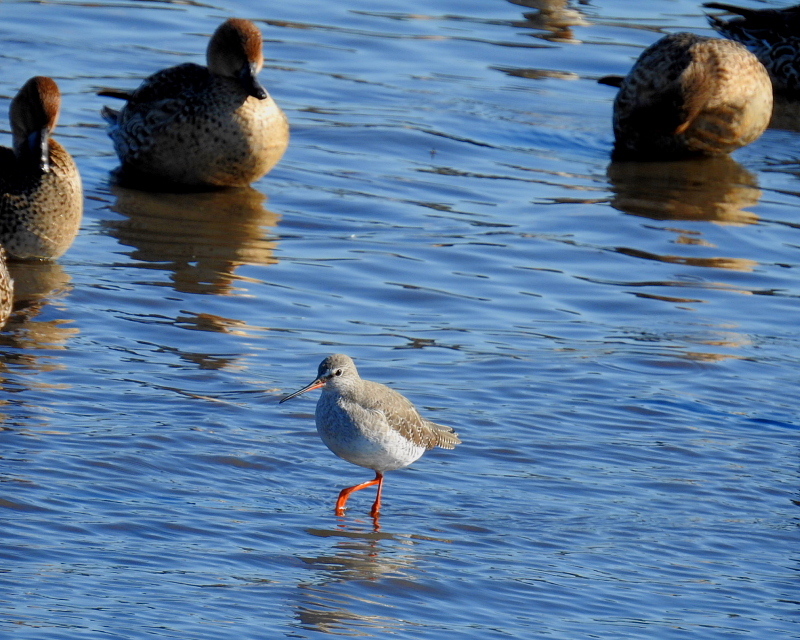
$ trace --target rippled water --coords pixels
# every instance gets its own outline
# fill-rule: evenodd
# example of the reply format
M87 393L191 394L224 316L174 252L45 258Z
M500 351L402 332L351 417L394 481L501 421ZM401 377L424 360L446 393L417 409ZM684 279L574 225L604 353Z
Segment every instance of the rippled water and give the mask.
M88 193L83 232L56 265L17 265L18 309L0 338L2 373L0 631L7 638L315 638L327 635L418 638L800 638L798 611L797 309L800 256L800 162L791 111L756 143L723 160L666 164L609 164L612 88L595 83L602 74L621 73L663 31L709 32L698 4L687 2L390 2L122 2L5 2L0 8L0 114L28 76L52 75L65 93L58 138L76 155ZM157 68L202 59L208 36L226 16L254 18L263 30L268 63L261 78L293 122L293 142L281 165L250 189L203 195L148 194L112 186L108 174L117 164L98 113L100 86L131 88ZM336 492L371 475L334 457L316 438L312 394L278 407L279 396L312 380L321 357L333 351L355 356L363 376L390 384L412 398L430 418L457 428L465 443L453 451L433 450L409 469L388 475L379 527L369 519L370 490L354 495L346 518L332 515Z

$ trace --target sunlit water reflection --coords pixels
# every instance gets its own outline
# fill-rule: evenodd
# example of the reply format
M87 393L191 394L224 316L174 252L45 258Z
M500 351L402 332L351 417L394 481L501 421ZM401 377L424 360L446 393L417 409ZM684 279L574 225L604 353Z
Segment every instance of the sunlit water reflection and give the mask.
M84 228L70 251L54 265L14 265L18 307L0 338L3 532L0 635L12 638L311 638L329 635L420 638L666 638L798 638L796 600L798 497L795 374L800 347L796 330L799 167L793 107L785 105L763 138L729 158L670 164L610 163L612 88L595 83L603 75L626 72L639 52L666 31L710 32L697 4L683 2L586 4L578 2L290 3L274 6L244 0L217 4L136 2L4 4L1 110L30 75L55 76L65 96L57 137L77 157L87 194ZM261 78L293 123L292 145L278 168L251 188L210 194L150 194L111 185L116 160L99 117L98 87L131 88L157 68L202 59L209 33L231 14L256 20L264 33L267 64ZM337 489L368 479L371 472L342 462L324 448L313 429L313 396L277 407L279 395L309 381L323 355L340 350L355 357L364 376L390 384L412 398L432 420L455 426L465 442L453 451L432 451L409 469L388 475L379 528L367 517L373 494L354 494L345 518L332 516Z

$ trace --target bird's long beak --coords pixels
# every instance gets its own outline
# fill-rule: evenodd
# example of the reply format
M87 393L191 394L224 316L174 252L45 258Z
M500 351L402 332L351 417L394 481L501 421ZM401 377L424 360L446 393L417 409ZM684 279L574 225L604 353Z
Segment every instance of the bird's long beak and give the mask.
M299 390L284 397L278 403L282 403L309 391L322 387L326 384L327 380L317 379L308 385Z

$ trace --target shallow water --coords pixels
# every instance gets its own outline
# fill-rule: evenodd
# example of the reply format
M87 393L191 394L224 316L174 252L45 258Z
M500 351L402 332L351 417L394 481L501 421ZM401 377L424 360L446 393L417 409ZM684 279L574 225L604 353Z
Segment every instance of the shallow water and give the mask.
M52 75L65 95L57 136L77 158L88 194L83 230L68 253L53 265L17 265L18 309L0 336L2 395L0 629L7 638L316 638L327 635L429 638L800 638L798 619L797 307L800 234L798 134L787 124L727 159L666 165L610 164L612 88L595 83L601 75L626 72L639 51L667 31L710 33L698 5L684 1L636 3L382 2L122 2L3 3L0 114L28 76ZM293 141L280 166L250 189L207 195L147 194L110 185L116 160L100 119L98 87L132 88L150 72L186 61L202 62L209 33L229 15L256 19L264 34L267 66L260 77L292 121ZM278 407L279 397L311 381L321 358L334 351L351 354L365 377L390 384L413 399L429 418L456 427L465 443L453 451L434 450L408 469L388 475L379 527L368 518L372 492L355 493L345 518L332 515L337 490L370 478L370 472L338 460L320 443L313 426L314 393Z

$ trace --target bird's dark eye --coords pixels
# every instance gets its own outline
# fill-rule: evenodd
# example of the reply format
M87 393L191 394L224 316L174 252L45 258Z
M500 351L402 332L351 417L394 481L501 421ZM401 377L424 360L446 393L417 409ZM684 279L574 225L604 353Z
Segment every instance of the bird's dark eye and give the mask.
M341 369L337 369L334 374L334 375L339 376L343 375L342 374L342 370Z

